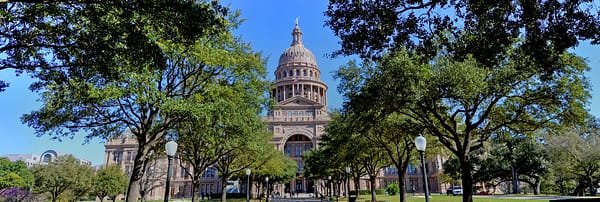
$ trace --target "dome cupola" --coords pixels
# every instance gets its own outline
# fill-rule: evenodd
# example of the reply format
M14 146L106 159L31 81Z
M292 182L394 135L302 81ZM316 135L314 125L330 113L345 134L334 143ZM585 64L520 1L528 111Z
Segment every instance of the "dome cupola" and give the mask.
M304 47L302 40L302 32L299 27L297 19L296 23L292 33L293 39L291 46L284 51L281 55L279 59L279 66L285 65L291 63L295 63L302 64L310 66L316 66L316 60L314 55L311 51Z

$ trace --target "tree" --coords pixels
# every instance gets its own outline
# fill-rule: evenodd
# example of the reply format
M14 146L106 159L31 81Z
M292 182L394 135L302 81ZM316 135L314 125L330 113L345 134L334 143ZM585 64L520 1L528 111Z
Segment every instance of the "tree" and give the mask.
M23 161L18 161L12 162L7 158L0 158L0 190L7 188L13 187L18 188L31 188L33 184L33 176Z
M352 162L364 169L365 173L369 176L372 201L376 201L376 197L375 188L376 178L383 167L389 166L389 156L377 141L373 141L368 137L380 135L381 134L375 134L375 130L362 128L370 123L359 123L356 118L349 114L336 113L332 116L333 120L326 128L326 133L322 140L320 148L327 156L328 175L332 176L337 180L342 179L345 174L345 166L349 166L348 162Z
M104 201L104 198L110 196L115 202L117 195L122 194L127 187L128 183L127 177L119 166L115 165L110 165L102 168L97 171L93 179L93 187L92 191L94 195L98 197L102 201Z
M426 1L400 0L331 0L325 15L329 18L325 22L341 40L341 49L334 52L334 55L349 55L356 54L366 58L381 58L384 54L395 50L406 49L420 53L428 58L437 56L439 51L449 51L453 58L460 61L470 56L485 66L491 67L502 62L505 55L509 53L515 39L524 38L520 47L523 56L537 62L532 68L541 70L549 76L561 67L556 65L561 59L560 55L568 49L578 45L579 40L592 40L592 43L599 43L600 17L596 11L598 7L597 2L588 0L558 1L547 0L541 1L506 1L490 3L483 1L469 1L465 0L451 1L430 0Z
M513 187L513 194L517 194L519 193L518 189L519 181L525 182L531 186L535 195L540 194L540 188L542 176L549 171L546 163L547 159L546 154L541 144L535 142L535 139L529 136L505 134L500 133L492 139L491 155L489 157L489 162L493 165L487 164L482 165L487 168L492 168L493 172L503 179L511 179Z
M262 157L258 159L258 163L252 164L251 171L252 169L251 177L256 184L259 189L257 193L261 193L260 188L262 186L266 187L266 183L263 179L269 176L269 184L272 185L276 182L283 183L288 182L293 179L295 179L298 171L298 166L297 162L292 159L281 151L277 151L273 146L265 147L265 149ZM238 176L240 177L241 173L238 171Z
M471 152L480 148L492 135L501 130L524 134L543 128L555 128L561 125L572 125L581 122L587 115L584 107L589 97L589 82L583 74L589 68L581 58L565 52L560 55L559 70L550 77L542 79L543 75L532 67L539 65L517 51L512 51L510 55L506 56L504 62L492 67L484 66L471 57L457 61L448 53L441 54L430 60L414 52L408 51L397 51L389 54L376 64L375 68L368 70L374 72L371 77L365 78L363 87L351 97L348 107L357 113L373 111L386 115L396 113L410 118L426 127L426 132L438 138L436 139L455 155L459 161L464 192L463 201L472 202L473 184ZM518 48L519 42L512 45ZM367 106L361 103L374 103Z
M32 88L43 95L44 107L24 116L22 121L35 128L38 135L47 134L55 138L73 136L78 131L83 130L88 132L87 138L111 138L128 129L136 138L138 146L127 195L127 201L134 201L138 198L140 182L144 174L144 169L149 162L149 154L167 142L164 137L180 123L191 117L202 113L200 105L209 102L218 102L219 100L204 99L205 94L217 87L248 85L247 94L256 89L254 84L262 82L265 71L259 56L247 48L248 46L230 33L238 25L237 14L231 13L216 3L192 1L177 2L174 6L166 4L164 8L150 6L154 9L136 10L137 6L124 3L132 8L121 10L110 4L94 4L88 8L82 9L84 22L98 20L106 26L124 28L113 34L106 34L117 49L92 59L83 53L69 52L67 59L76 61L97 61L96 65L103 67L78 69L68 68L59 68L45 69L35 72L35 77L40 80ZM172 21L166 21L158 16L137 15L131 12L150 12L155 11L165 15L180 16ZM188 30L188 27L162 26L162 24L177 25L181 22L191 23L195 30ZM91 25L82 30L94 31L103 27ZM98 39L104 32L97 32L91 39L104 40L104 38ZM145 2L157 6L162 2ZM51 15L43 18L53 20ZM129 37L137 40L128 41Z
M268 82L264 79L266 72L263 61L258 54L253 53L249 45L241 42L239 38L226 35L216 41L216 45L229 47L231 51L222 57L229 57L231 63L239 61L239 65L225 70L238 77L231 76L223 80L230 80L206 84L204 91L198 95L197 105L194 106L198 113L176 128L178 141L181 145L181 158L197 172L186 172L191 176L194 190L199 187L201 174L207 167L217 163L221 178L225 181L231 175L261 161L257 161L265 147L273 147L267 143L268 138L265 123L260 117L260 110L269 103L265 95L268 89ZM195 194L191 200L196 199ZM227 182L221 185L226 186Z
M85 190L90 186L88 184L93 174L91 167L79 163L79 161L70 155L66 155L57 158L55 161L50 162L46 165L36 165L31 169L35 180L34 192L45 193L50 194L51 201L53 202L57 201L58 197L62 194L69 191L72 192L74 198L68 200L76 200L89 190Z
M548 153L551 163L553 171L558 177L557 184L564 185L569 178L577 182L575 189L573 190L573 194L579 196L584 195L586 188L589 188L591 195L596 195L596 186L600 179L600 149L599 145L600 141L600 136L596 127L583 130L581 129L567 129L564 131L560 131L560 135L551 136L547 135L543 138L546 143L545 148Z
M354 127L351 129L347 128L346 131L361 131L366 133L365 137L377 147L384 151L392 163L398 170L398 178L400 193L400 202L406 201L406 190L404 177L410 161L414 156L415 145L414 144L414 135L423 133L424 128L407 117L397 114L382 115L376 111L370 111L358 113L353 113L352 109L345 109L348 111L345 118L344 122L350 122L349 126ZM362 78L370 76L371 73L369 68L360 69L353 60L345 66L341 66L335 73L335 78L341 79L340 86L338 86L338 91L348 97L355 95L363 84L361 81ZM353 100L353 102L359 102L362 100Z
M31 0L11 0L0 3L0 55L5 55L0 60L0 70L14 69L18 75L25 72L52 71L56 69L68 69L74 72L93 69L107 78L117 76L114 71L123 71L121 62L126 60L136 66L164 61L155 42L154 38L166 38L178 42L193 41L201 36L223 27L228 10L216 3L199 3L187 0L176 1L156 0L147 0L134 2L126 1L75 1L59 0L55 1ZM0 92L9 84L0 81Z

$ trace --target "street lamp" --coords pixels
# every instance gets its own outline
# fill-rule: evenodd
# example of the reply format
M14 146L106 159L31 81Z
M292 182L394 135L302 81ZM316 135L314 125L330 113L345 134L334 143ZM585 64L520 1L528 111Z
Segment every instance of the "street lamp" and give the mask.
M245 174L246 172L247 178L247 193L246 202L249 202L249 197L250 181L250 177L251 171L250 169L246 169Z
M419 136L415 138L415 145L417 149L420 154L422 167L423 179L425 195L426 202L429 202L429 194L427 178L425 163L424 154L426 147L426 139L421 135L419 135Z
M328 189L329 201L332 201L332 190L333 192L331 185L332 187L332 183L331 181L332 177L330 176L328 176L328 184L329 182Z
M167 142L165 147L167 156L168 156L168 168L167 173L166 186L165 193L164 202L168 202L169 195L170 191L170 183L171 171L172 161L175 154L177 150L177 143L174 141L171 141Z
M269 179L267 176L265 179L267 187L266 185L266 202L270 201L269 200Z
M345 167L345 169L347 176L347 187L346 194L348 198L348 201L350 202L350 193L349 195L350 189L350 174L351 170L350 167Z

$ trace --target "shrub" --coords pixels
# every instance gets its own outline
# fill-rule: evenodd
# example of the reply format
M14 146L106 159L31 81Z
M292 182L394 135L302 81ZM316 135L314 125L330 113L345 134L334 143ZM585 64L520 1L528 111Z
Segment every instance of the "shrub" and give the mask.
M386 189L387 193L392 196L395 196L400 190L398 184L394 183L390 184L386 187Z

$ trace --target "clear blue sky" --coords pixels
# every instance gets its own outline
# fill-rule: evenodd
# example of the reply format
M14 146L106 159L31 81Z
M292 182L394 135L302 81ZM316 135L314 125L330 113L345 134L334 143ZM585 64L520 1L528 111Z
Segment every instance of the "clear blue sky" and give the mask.
M328 98L330 108L339 108L342 100L336 89L338 82L332 78L332 72L350 59L342 58L331 59L324 56L339 48L338 38L334 36L331 30L324 26L324 17L323 13L327 7L327 1L260 0L242 1L229 0L221 2L225 4L230 3L232 8L241 10L242 18L247 19L236 32L253 45L255 50L263 52L263 56L268 59L267 67L269 74L268 78L272 80L279 56L291 43L291 32L294 26L295 18L299 16L299 23L303 33L303 44L314 53L322 73L320 78L329 85ZM32 80L27 75L15 76L13 70L1 70L0 79L10 82L10 87L4 92L0 93L0 154L25 153L41 154L45 150L52 149L65 153L70 153L79 158L91 160L94 165L101 164L104 153L103 140L97 139L87 144L83 145L82 135L72 139L65 139L61 142L51 139L47 136L36 137L33 130L20 122L20 116L40 107L39 97L27 89ZM587 59L588 63L593 69L587 74L595 88L589 109L593 115L600 117L600 69L599 46L591 46L587 44L583 44L572 51Z

